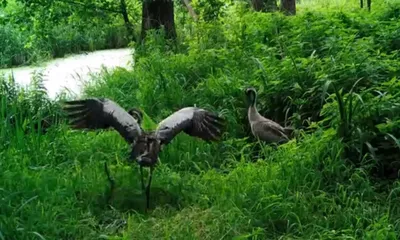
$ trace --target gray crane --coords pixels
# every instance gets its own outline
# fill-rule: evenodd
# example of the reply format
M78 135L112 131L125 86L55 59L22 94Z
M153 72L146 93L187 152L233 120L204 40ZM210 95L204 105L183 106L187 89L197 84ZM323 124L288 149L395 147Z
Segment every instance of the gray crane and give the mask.
M256 105L257 97L257 93L255 89L251 87L246 89L245 93L247 97L249 103L248 112L248 118L250 125L252 133L256 138L262 141L269 143L284 143L289 141L289 137L293 131L293 128L289 127L283 127L279 124L273 121L262 116L258 111Z
M159 123L156 130L147 132L140 127L142 117L142 113L137 109L133 108L127 112L120 106L112 100L105 98L89 98L81 100L66 101L63 109L67 114L70 121L69 123L73 129L87 129L91 130L100 129L106 129L111 127L119 133L131 147L131 152L128 161L136 161L140 166L142 190L146 192L146 211L149 207L150 187L154 168L158 161L158 156L163 147L170 143L176 135L183 131L190 136L199 138L207 142L215 141L219 140L222 135L225 124L225 120L216 114L200 108L194 107L185 107L173 113ZM150 167L150 173L148 183L146 187L144 186L143 173L143 167ZM105 163L106 172L113 187L106 164Z

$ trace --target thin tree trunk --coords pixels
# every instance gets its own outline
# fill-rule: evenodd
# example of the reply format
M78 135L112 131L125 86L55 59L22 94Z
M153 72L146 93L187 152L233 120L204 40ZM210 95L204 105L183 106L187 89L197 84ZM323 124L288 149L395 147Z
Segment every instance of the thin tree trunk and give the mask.
M156 29L160 29L163 25L166 33L166 38L171 39L176 39L176 33L174 19L174 7L173 0L144 0L142 10L142 20L141 37L141 41L143 41L146 35L146 30Z
M281 0L281 10L287 15L295 15L296 13L296 1L294 0Z
M265 6L266 4L266 10L269 11L276 11L278 9L277 2L276 0L266 0Z
M255 11L263 11L264 9L264 0L252 0L251 2L252 6Z
M277 5L276 0L251 0L251 4L254 10L256 11L265 12L276 11L277 7Z
M198 16L197 15L193 9L189 1L190 0L183 0L184 5L185 5L193 19L196 21L198 20Z
M367 6L369 12L371 9L371 0L367 0Z
M127 29L128 35L130 38L130 39L134 41L135 39L134 33L133 31L133 27L130 21L129 20L128 16L127 9L126 1L124 0L120 0L120 5L121 11L124 21L126 29Z
M364 2L364 0L360 0L360 8L363 8Z

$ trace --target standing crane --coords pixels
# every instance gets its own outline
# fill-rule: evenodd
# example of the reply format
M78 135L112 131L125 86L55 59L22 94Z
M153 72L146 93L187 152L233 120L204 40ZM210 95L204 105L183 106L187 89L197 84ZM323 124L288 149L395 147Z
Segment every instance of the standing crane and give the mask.
M201 108L193 107L185 107L173 113L159 123L156 131L144 131L140 126L142 115L138 109L133 108L128 112L112 100L105 98L90 98L81 100L66 101L63 109L67 114L70 121L69 123L73 129L87 129L91 130L100 129L106 129L111 127L119 133L131 147L129 162L136 161L140 166L142 190L146 192L146 211L149 207L150 203L150 187L154 168L158 161L158 156L160 151L173 140L176 135L183 131L190 136L199 138L207 142L216 141L222 136L225 120L214 113ZM144 186L143 171L143 167L151 168L148 183L146 187ZM111 188L113 188L113 183L110 179L106 164L105 166L107 175L111 184Z
M246 89L245 93L249 104L248 109L248 118L253 136L254 136L258 139L267 143L285 143L289 141L291 133L294 131L291 127L283 127L279 124L269 119L262 116L258 111L256 105L257 97L257 93L255 89L251 87Z

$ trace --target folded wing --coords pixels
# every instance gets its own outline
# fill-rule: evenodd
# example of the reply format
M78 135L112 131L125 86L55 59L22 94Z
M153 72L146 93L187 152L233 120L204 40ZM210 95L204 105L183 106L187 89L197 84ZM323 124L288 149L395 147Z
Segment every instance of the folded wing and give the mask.
M191 136L200 138L208 142L213 141L217 141L221 136L223 132L224 120L220 117L213 113L203 109L194 107L187 107L179 110L175 112L160 122L156 130L156 136L161 142L161 144L167 144L178 134L182 131Z
M115 129L128 143L132 143L143 133L136 119L116 103L111 100L104 98L89 98L89 99L69 101L66 101L63 109L67 114L70 121L70 125L75 129L88 129L92 130L97 129L105 129L111 127Z
M272 121L268 120L260 120L262 121L257 121L252 124L252 129L254 136L255 136L261 140L268 142L273 142L284 143L288 141L289 141L289 139L285 132L284 128L278 124Z

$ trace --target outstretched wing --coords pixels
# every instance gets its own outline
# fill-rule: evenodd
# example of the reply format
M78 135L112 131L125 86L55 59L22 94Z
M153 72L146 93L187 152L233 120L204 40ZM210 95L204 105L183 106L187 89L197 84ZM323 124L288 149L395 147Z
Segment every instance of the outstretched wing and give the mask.
M213 113L203 109L194 107L187 107L179 110L175 112L160 122L156 130L156 137L160 140L162 144L167 144L178 134L182 131L191 136L200 138L208 142L217 140L221 137L223 130L224 124L224 120L220 117Z
M73 128L78 129L88 129L92 130L97 129L104 129L112 127L129 143L132 143L143 133L136 119L116 103L111 100L104 98L89 98L89 99L70 101L66 101L63 109L67 114L68 117Z

